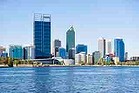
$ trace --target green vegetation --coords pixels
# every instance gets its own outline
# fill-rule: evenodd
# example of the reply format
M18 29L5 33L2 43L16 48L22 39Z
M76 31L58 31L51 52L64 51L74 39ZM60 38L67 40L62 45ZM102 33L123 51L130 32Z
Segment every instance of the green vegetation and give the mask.
M6 58L8 59L8 65L9 67L13 67L13 59L10 58Z
M9 57L5 58L0 57L0 65L3 65L11 67L15 66L24 65L25 65L40 66L44 64L40 64L40 63L29 60L14 59L10 58ZM95 62L95 65L99 65L103 66L104 65L109 66L114 65L129 66L139 66L139 61L134 61L120 62L116 62L115 64L113 60L112 60L108 62L104 59L102 58L100 58L96 64ZM82 61L78 63L81 65L92 65L92 63L86 63ZM62 62L59 62L59 65L64 65L64 61L60 61Z

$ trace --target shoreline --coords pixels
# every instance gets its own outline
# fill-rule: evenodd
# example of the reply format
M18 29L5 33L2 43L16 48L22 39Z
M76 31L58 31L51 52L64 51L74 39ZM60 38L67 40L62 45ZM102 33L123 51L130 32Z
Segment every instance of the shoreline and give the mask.
M17 66L15 65L13 65L14 68L18 67L22 67L20 68L25 67L139 67L139 65L36 65L26 64L22 64L21 66L21 64ZM7 65L0 65L0 68L12 68Z

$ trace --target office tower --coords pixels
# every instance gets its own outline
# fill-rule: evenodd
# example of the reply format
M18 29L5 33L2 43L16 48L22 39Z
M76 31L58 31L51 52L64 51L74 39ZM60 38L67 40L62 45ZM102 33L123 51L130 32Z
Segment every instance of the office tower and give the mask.
M66 59L66 49L61 47L60 46L58 50L59 56L60 57L64 59Z
M22 46L18 45L10 45L9 50L9 57L11 58L18 59L22 59L23 57L23 51Z
M112 40L111 39L107 39L106 42L106 54L112 54Z
M71 48L70 50L69 48L68 57L69 59L73 59L74 61L75 57L75 48Z
M54 57L55 57L59 56L57 55L59 50L59 47L61 47L61 41L57 39L55 39L53 43L53 51Z
M99 60L101 57L101 53L98 51L94 51L96 52L93 52L92 56L93 56L92 60L93 58L93 64L97 64Z
M35 58L49 58L51 55L51 16L46 14L34 14L34 38L35 54Z
M87 45L82 44L78 44L76 47L76 53L85 52L87 55Z
M101 58L102 56L104 59L106 52L106 40L103 38L99 38L98 41L98 52L99 50L101 54Z
M75 32L73 26L66 32L66 52L69 52L69 49L75 48Z
M34 59L35 57L34 53L35 55L35 47L33 46L27 46L23 48L23 59Z
M114 53L116 57L119 57L119 61L122 62L124 61L125 47L123 40L124 39L118 38L114 40Z

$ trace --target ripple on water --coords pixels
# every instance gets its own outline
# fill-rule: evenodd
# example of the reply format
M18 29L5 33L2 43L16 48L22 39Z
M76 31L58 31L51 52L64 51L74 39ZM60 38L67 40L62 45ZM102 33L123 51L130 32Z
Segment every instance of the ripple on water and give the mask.
M10 68L0 69L0 90L2 93L6 92L7 93L21 93L19 92L28 93L139 93L139 68L135 67L86 67L48 67L44 68Z

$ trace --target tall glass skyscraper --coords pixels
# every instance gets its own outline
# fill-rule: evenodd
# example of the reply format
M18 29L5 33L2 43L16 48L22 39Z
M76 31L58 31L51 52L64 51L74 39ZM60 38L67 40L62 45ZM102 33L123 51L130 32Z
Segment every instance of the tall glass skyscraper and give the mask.
M38 14L34 14L34 38L35 54L35 58L49 58L51 55L51 16L46 14L40 14L36 13Z
M75 48L75 32L73 26L66 32L66 52L69 52L70 49Z
M76 53L85 52L87 55L87 45L82 44L78 44L76 47Z
M125 47L123 40L124 39L115 39L114 42L114 53L116 57L119 57L119 61L122 62L124 61Z

